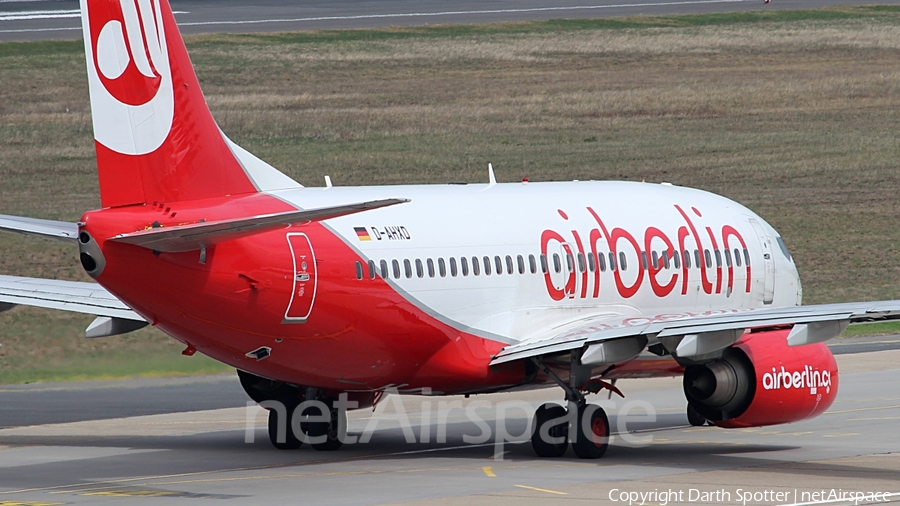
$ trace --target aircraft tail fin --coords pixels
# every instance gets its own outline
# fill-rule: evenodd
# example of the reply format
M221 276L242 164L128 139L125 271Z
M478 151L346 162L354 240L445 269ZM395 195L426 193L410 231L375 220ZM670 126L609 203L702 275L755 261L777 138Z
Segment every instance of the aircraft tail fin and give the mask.
M220 131L207 106L168 0L80 0L102 206L111 207L145 203L195 200L299 186L296 182L235 145Z

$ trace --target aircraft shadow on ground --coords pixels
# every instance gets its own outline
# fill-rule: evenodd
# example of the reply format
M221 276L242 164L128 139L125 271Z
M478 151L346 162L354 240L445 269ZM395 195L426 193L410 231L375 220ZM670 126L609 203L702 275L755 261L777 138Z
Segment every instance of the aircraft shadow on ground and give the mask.
M500 453L503 460L544 462L534 455L529 441L520 437L499 447L493 438L478 444L468 444L462 436L481 434L479 427L470 421L447 424L446 442L437 442L436 426L431 426L430 441L409 443L402 428L382 426L375 430L367 443L347 445L335 452L319 452L304 444L299 450L281 451L271 447L265 427L259 426L253 432L253 443L245 443L245 430L232 430L168 436L100 435L83 436L41 435L0 436L0 444L42 447L92 447L127 448L135 453L92 459L90 465L81 470L77 460L5 468L0 484L14 479L14 474L24 472L42 476L55 476L58 468L66 468L69 479L96 479L111 471L116 476L202 472L256 467L269 468L336 464L344 462L370 463L379 461L451 459L489 462ZM722 431L712 427L708 430L715 434L716 442L702 436L695 441L679 436L680 440L633 445L616 436L604 459L593 461L579 460L571 450L557 461L600 465L645 465L649 460L660 466L695 468L701 463L703 468L733 468L782 463L784 461L760 459L759 454L800 448L788 445L733 443L721 437ZM665 415L651 423L635 424L635 436L665 438L686 427L682 415ZM529 425L526 419L507 420L508 433L521 436ZM421 426L412 426L413 434L421 436ZM493 432L496 427L493 421L486 421ZM142 450L150 451L153 457L148 459ZM351 431L349 435L359 437L361 433ZM615 428L616 418L611 416L611 423Z

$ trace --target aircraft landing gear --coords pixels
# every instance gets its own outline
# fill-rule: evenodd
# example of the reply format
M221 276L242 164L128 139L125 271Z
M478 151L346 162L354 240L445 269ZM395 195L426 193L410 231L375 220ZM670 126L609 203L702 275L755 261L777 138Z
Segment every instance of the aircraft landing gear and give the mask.
M539 457L551 458L563 456L568 445L568 432L569 428L566 408L558 404L552 403L547 403L540 406L535 412L533 425L534 429L531 439L533 449Z
M587 403L584 394L578 389L564 382L551 370L538 360L533 361L565 390L569 408L553 403L542 404L535 413L533 423L532 446L536 454L541 457L559 457L563 455L570 443L577 457L584 459L597 459L604 455L608 447L610 428L608 418L603 408L598 405ZM578 379L573 376L573 383Z
M301 447L304 441L309 442L312 447L321 451L334 451L342 446L347 427L346 416L338 408L336 399L322 399L322 392L314 388L303 389L277 381L270 380L239 370L238 375L245 390L252 399L268 410L268 433L270 441L275 448L282 450L293 450ZM320 401L305 406L301 413L298 408L303 400L311 400Z
M294 416L295 406L286 406L283 414L281 410L274 407L268 409L268 433L270 441L275 448L281 450L290 450L297 449L302 445L302 441L296 436L293 427L292 419Z
M578 430L577 437L572 442L573 450L578 457L584 459L594 459L601 458L607 451L610 431L608 418L605 412L600 406L592 404L583 404L578 406L577 417Z
M347 422L346 418L336 406L334 400L323 401L328 409L328 413L321 413L319 408L313 406L308 408L304 412L304 416L309 416L328 415L329 421L303 422L304 430L310 441L311 446L319 451L334 451L338 449L342 446L347 427Z

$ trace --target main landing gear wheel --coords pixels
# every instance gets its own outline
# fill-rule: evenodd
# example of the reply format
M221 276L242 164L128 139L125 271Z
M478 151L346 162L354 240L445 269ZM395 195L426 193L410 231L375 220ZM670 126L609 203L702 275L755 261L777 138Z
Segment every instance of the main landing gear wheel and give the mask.
M578 408L576 424L576 428L570 428L570 432L574 430L575 436L572 442L573 451L580 459L594 459L601 458L605 453L608 447L610 430L608 418L605 412L600 406L592 404L580 404Z
M708 421L701 415L688 403L687 412L687 418L691 426L699 427L700 426L704 426Z
M337 450L342 446L343 442L341 438L346 432L346 419L339 416L339 410L334 407L334 403L325 401L329 408L330 421L326 422L303 422L304 431L310 439L311 446L317 450L322 451L333 451ZM305 414L317 416L323 413L318 413L316 408L310 407ZM318 441L324 437L324 440Z
M268 418L268 432L270 441L274 447L280 450L291 450L299 448L302 444L301 440L297 438L292 428L292 418L295 406L286 405L286 420L280 420L278 409L269 409ZM279 426L283 424L284 434L283 438L279 437Z
M534 416L533 431L531 439L534 451L540 457L560 457L565 453L568 445L568 422L565 418L567 414L566 408L558 404L552 403L547 403L540 406L536 411ZM550 422L555 422L551 427Z

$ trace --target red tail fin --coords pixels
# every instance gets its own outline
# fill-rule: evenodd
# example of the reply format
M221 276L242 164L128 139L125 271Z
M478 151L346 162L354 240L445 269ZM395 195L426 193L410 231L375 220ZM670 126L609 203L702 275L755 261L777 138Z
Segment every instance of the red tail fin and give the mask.
M298 186L294 182L235 146L221 133L208 108L167 0L81 0L82 17L102 205L108 207L145 203L193 200L260 191L266 186Z

